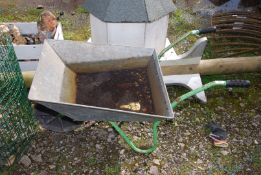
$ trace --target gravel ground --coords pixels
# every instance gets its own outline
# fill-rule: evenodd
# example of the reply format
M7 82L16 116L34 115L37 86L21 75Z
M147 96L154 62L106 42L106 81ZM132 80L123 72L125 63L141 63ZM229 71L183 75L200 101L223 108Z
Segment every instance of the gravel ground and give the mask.
M215 79L250 79L253 85L247 90L238 90L234 89L232 92L221 89L212 90L207 92L208 100L208 104L201 104L194 99L190 99L175 110L176 114L176 119L172 121L164 121L160 124L159 131L159 145L156 151L149 155L144 155L136 153L130 149L120 136L105 122L100 122L90 127L82 127L72 132L66 133L57 133L41 129L29 149L18 164L14 166L14 172L10 174L22 175L33 174L37 175L76 174L102 174L111 175L115 174L130 175L138 174L142 175L146 174L181 175L207 175L211 174L218 175L231 174L245 175L252 174L256 175L261 174L261 134L260 130L261 114L261 73L255 74L248 74L224 76L219 76L203 77L205 83ZM67 39L84 40L89 37L88 14L82 13L79 8L75 15L71 8L61 10L66 10L65 17L62 19L63 27ZM134 141L138 145L142 147L149 146L152 141L151 123L129 123L125 122L121 127ZM214 121L219 124L229 133L228 142L229 144L228 148L218 148L214 147L208 137L208 132L204 126L210 121ZM170 39L174 39L174 35L178 33L178 28L183 33L185 27L188 29L187 25L183 25L181 21L170 21L170 28L169 35ZM184 88L170 87L168 89L171 100L185 92ZM11 1L6 1L0 0L1 7L8 9ZM50 10L56 9L56 2ZM13 15L20 18L16 11ZM48 3L52 1L46 0L41 2ZM187 17L181 16L182 21ZM35 3L31 6L35 7L38 3ZM70 0L62 0L62 2L66 2Z
M105 122L101 122L87 128L83 127L75 131L67 133L56 133L45 130L40 131L29 150L20 163L16 166L14 174L42 174L120 174L127 175L138 174L142 175L146 174L150 174L154 175L159 174L167 175L174 174L215 174L219 175L228 174L255 174L257 175L261 173L260 157L261 155L260 148L261 138L260 126L261 118L261 74L243 74L245 75L214 77L204 77L204 81L209 81L218 78L251 78L252 86L247 91L242 89L230 91L219 89L208 91L207 94L209 100L207 104L201 104L193 99L189 100L181 105L176 111L176 119L172 121L166 121L162 122L159 128L159 146L155 152L149 155L143 155L132 151L118 134ZM139 123L135 122L129 123L125 122L122 126L123 130L128 133L139 146L144 147L148 146L152 141L151 123ZM229 134L228 142L229 144L228 148L220 148L214 147L208 137L208 133L205 126L209 121L214 121L221 125ZM168 90L173 97L179 95L185 91L181 88L170 87Z

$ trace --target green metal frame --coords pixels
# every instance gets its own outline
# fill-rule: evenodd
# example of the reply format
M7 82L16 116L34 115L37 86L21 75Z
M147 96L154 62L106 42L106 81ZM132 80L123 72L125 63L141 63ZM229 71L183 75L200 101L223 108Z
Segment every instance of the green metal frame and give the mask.
M186 33L180 37L173 43L172 43L161 51L158 56L159 61L160 60L166 52L172 48L180 42L182 41L188 37L192 35L198 35L200 31L198 30L193 30L191 31L190 31Z
M158 134L157 129L160 123L161 122L157 120L153 122L153 144L150 148L146 149L144 149L138 148L126 134L117 124L116 122L110 122L110 123L114 129L118 132L130 147L135 151L139 153L149 154L156 150L158 143ZM200 92L208 89L213 87L220 86L225 87L226 85L226 81L213 81L200 87L185 94L184 94L176 99L175 101L171 103L172 108L174 109L178 104L192 96Z
M158 134L157 127L159 126L160 122L161 121L154 121L153 124L153 144L150 148L146 149L141 149L137 147L125 133L116 123L117 122L110 122L110 123L115 130L119 133L129 146L135 151L139 153L149 154L150 153L156 150L158 143Z

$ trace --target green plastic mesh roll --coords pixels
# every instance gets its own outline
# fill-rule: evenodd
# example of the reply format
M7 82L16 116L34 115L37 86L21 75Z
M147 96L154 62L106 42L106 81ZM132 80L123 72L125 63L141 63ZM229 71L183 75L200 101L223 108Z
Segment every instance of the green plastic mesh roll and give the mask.
M27 147L35 134L37 125L36 120L34 116L31 104L27 97L28 95L17 59L14 50L10 37L6 34L0 33L0 169L6 166L11 164L20 157Z

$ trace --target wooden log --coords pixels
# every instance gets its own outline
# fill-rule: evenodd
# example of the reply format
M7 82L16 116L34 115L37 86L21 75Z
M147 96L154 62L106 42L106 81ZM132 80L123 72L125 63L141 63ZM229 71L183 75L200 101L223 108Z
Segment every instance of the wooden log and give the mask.
M202 75L224 74L238 73L257 72L261 71L261 56L258 56L254 57L243 57L227 58L223 58L204 60L200 60L200 64L194 65L180 65L162 66L161 68L164 76L165 75L169 75L188 74L199 73ZM34 75L34 71L26 71L28 72L23 72L23 76L27 87L29 88L32 82L33 77Z
M223 58L204 60L200 60L200 64L194 65L179 65L163 66L161 67L164 75L168 75L187 74L199 73L202 75L224 74L238 73L251 72L257 72L261 71L261 56L258 56L254 57L243 57L227 58Z
M33 71L25 71L27 72L22 72L23 78L25 82L26 87L29 88L31 86L35 72Z

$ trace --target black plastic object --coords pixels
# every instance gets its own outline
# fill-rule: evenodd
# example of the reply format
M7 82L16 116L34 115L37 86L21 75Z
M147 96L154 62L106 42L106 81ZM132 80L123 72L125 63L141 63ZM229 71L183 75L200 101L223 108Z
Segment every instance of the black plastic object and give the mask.
M232 87L230 88L235 87L248 88L250 85L250 81L248 80L227 80L226 82L226 86L227 88Z
M40 125L44 128L55 132L68 132L76 129L80 127L83 123L84 122L75 121L68 117L62 115L56 112L41 105L37 105L39 104L35 105L35 112L36 116L39 121Z
M212 27L211 27L203 29L199 29L199 35L203 34L212 33L216 32L216 27L214 26Z
M215 122L212 122L208 123L206 127L211 130L210 137L214 140L226 140L228 136L227 132L220 126L216 123Z

